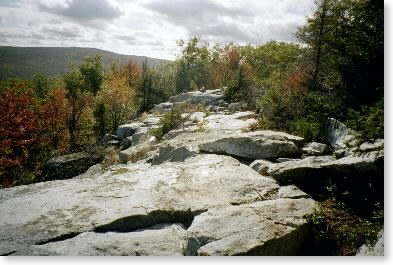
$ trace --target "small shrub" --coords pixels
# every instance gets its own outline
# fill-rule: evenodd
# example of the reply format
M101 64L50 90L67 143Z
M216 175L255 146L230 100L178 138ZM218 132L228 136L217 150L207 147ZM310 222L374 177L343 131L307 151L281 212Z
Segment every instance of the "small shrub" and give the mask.
M308 121L305 119L299 119L291 122L290 129L290 133L303 137L307 142L316 141L323 141L323 131L321 128L321 123L316 121Z
M104 158L101 164L102 164L102 168L105 169L113 165L115 165L119 163L118 151L113 147L109 147L111 148L106 148L103 150Z
M160 127L152 130L151 134L157 138L157 140L161 140L164 135L168 133L168 132L177 128L183 123L183 120L181 116L181 111L177 108L173 108L168 112L163 115L160 120Z

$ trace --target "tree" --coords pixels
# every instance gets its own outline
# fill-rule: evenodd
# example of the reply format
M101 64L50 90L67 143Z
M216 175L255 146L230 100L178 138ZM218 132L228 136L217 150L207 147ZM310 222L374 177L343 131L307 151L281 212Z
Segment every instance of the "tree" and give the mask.
M211 76L209 71L211 62L211 55L207 42L200 46L200 37L193 37L186 45L184 41L178 41L178 45L181 49L181 51L176 63L177 63L176 89L177 93L188 91L192 89L199 89L203 87L208 88L212 88L212 83Z
M33 101L32 90L25 83L19 82L14 85L9 89L1 91L0 98L0 147L0 170L1 186L13 186L18 177L17 171L28 165L31 157L38 141L37 132L37 120L33 108Z
M152 71L149 67L147 61L148 60L145 60L142 65L142 69L140 85L138 87L138 96L141 100L140 107L140 112L144 112L149 110L152 106L152 102L151 99L153 91L153 75Z
M94 95L95 95L100 91L104 78L104 71L103 66L101 62L101 55L97 55L93 57L85 57L82 63L79 67L79 70L83 78L84 83L83 90L86 91L90 92Z
M133 116L137 112L136 97L136 93L140 80L140 70L131 60L125 67L125 69L120 67L112 69L104 85L104 88L102 92L102 100L104 104L106 114L108 118L108 125L112 133L115 134L118 127Z
M372 104L379 100L383 95L383 58L384 42L383 29L384 25L383 18L383 2L370 0L323 0L318 3L317 10L312 17L308 18L306 25L298 31L298 38L310 47L315 59L314 78L317 82L318 89L323 90L327 93L336 93L339 97L347 99L347 105L359 108L363 104Z
M78 68L65 74L63 78L66 91L66 95L69 105L69 111L67 121L67 125L70 137L70 147L72 151L77 147L76 145L77 139L81 130L81 118L87 108L92 103L91 96L97 94L101 89L104 78L103 67L101 61L101 57L97 55L94 57L86 57Z
M66 134L67 126L66 122L67 120L67 101L64 88L59 87L52 90L48 96L47 95L48 99L42 104L39 107L38 127L41 141L47 148L54 150L58 150L62 152L66 151L68 146L67 139L67 132Z
M42 100L46 99L48 97L51 87L51 83L50 85L51 80L49 79L47 75L43 74L36 74L33 78L33 90L35 97Z

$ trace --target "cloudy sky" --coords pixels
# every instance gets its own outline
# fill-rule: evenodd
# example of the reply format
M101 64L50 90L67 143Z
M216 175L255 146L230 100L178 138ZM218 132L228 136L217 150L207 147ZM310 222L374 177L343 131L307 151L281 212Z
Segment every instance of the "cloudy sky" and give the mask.
M176 40L183 39L188 40L191 36L198 35L210 42L222 44L232 42L242 44L261 44L271 39L286 41L295 41L294 35L296 28L304 23L306 16L312 14L314 0L172 0L137 0L133 1L121 0L0 0L0 45L21 46L93 47L124 54L143 55L159 58L174 59L177 52Z

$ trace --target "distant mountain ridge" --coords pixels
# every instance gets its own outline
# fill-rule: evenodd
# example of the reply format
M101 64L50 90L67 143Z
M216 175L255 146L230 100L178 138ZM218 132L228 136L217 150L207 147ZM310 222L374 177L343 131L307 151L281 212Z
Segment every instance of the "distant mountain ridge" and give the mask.
M53 76L59 75L70 70L70 63L80 63L84 57L99 54L102 56L103 63L106 68L110 66L112 61L116 60L123 63L129 61L130 59L140 64L147 59L148 64L153 67L169 62L168 60L159 59L142 56L118 54L104 50L93 48L67 47L22 47L0 46L0 80L11 78L16 78L31 79L35 74L44 73Z

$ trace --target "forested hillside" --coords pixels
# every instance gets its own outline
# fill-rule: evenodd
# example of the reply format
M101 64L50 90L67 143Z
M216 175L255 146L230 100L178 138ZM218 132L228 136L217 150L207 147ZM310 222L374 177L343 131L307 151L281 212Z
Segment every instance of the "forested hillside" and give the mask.
M41 73L53 76L62 74L69 70L71 64L76 64L81 62L84 57L98 54L102 56L102 62L106 69L108 69L113 61L117 61L121 63L125 63L132 60L141 65L147 58L148 64L154 67L168 61L159 59L142 56L128 55L124 55L98 49L90 48L80 48L74 47L70 48L60 47L18 47L0 46L0 80L11 78L31 79L36 74Z

